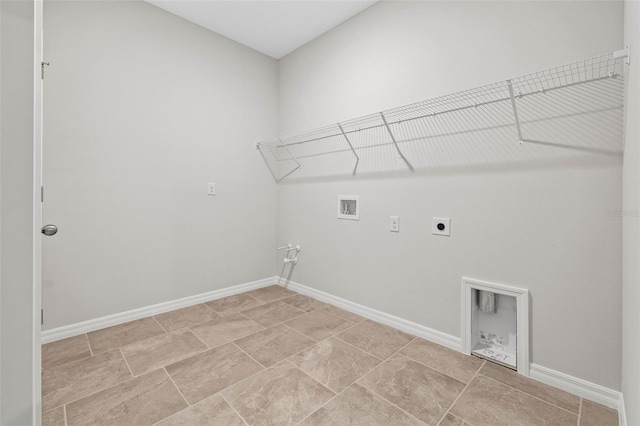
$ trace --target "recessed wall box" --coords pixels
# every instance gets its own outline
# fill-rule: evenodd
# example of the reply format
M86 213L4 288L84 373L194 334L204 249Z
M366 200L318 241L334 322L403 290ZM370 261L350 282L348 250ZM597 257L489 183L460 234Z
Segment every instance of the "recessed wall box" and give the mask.
M359 200L359 196L339 195L338 198L338 208L337 217L340 219L359 220L360 206Z

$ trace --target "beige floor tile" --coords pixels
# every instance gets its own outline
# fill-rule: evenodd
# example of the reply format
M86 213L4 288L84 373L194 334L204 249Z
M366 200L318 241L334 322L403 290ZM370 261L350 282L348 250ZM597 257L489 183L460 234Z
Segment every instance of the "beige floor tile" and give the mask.
M226 316L201 324L195 326L191 328L195 335L211 348L224 344L264 329L265 328L240 313L236 312Z
M460 419L448 413L440 422L437 426L472 426Z
M122 426L127 425L138 426L151 425L187 407L186 403L164 370L160 369L132 379L67 405L67 420L68 426L106 424Z
M279 324L235 341L236 344L264 366L269 367L274 365L286 358L299 352L308 347L312 346L315 342L283 324Z
M245 420L249 425L293 425L321 406L334 396L334 393L299 370L291 364L285 363L266 370L222 392L223 396L231 405Z
M303 315L305 312L280 301L275 301L249 309L249 310L242 311L242 314L263 326L268 327L287 320Z
M468 383L473 378L484 362L476 357L464 354L425 340L417 338L399 352L411 359L412 359L450 376L464 383Z
M531 425L575 426L577 422L577 415L533 397L529 395L478 374L471 382L451 409L451 414L473 425L506 425L510 424Z
M310 338L316 341L321 341L342 331L352 326L355 323L341 319L321 310L317 310L295 318L284 323L292 328Z
M366 320L338 335L339 338L381 359L387 358L411 341L414 337L391 327L372 321Z
M115 350L42 371L42 396L43 412L115 385L132 377L126 364L119 350Z
M579 411L580 401L579 397L536 381L525 377L510 369L495 364L487 361L480 370L480 374L507 385L533 396L577 414Z
M64 405L55 409L47 411L48 412L43 413L42 418L42 426L66 426L65 420Z
M42 368L46 369L91 356L91 353L86 334L81 334L83 335L76 336L42 345Z
M325 303L309 297L299 294L283 299L282 301L296 308L304 311L309 312L329 306L329 305Z
M244 293L243 293L207 302L205 304L221 315L227 315L258 306L264 303Z
M97 331L42 346L43 426L67 426L96 424L141 425L147 424L196 426L201 425L294 424L303 419L302 425L402 425L477 426L501 424L607 426L619 424L617 411L589 402L580 398L521 376L511 370L457 352L275 285Z
M352 322L357 323L365 320L365 318L347 311L330 305L322 309L325 311L333 315Z
M197 426L201 425L212 426L245 426L244 422L224 400L221 396L216 395L198 403L156 424L156 426Z
M346 388L379 364L380 360L336 338L329 338L298 354L291 358L290 361L312 377L335 392L339 392Z
M240 350L232 342L167 366L167 371L189 403L194 404L263 369L261 366Z
M393 360L387 361L358 381L358 383L401 408L427 424L437 424L466 385L461 382L407 358L398 357Z
M264 302L270 302L282 299L296 295L298 293L285 289L284 287L277 285L272 285L265 287L250 291L244 294L248 295L257 299Z
M155 317L159 324L168 332L177 330L188 327L218 318L220 316L205 304L199 304L157 315Z
M300 423L301 426L323 426L346 425L371 426L398 426L411 425L418 426L424 424L361 386L354 384L331 401Z
M91 332L87 334L89 342L93 351L94 355L121 347L129 344L165 333L164 331L152 317L149 317Z
M164 334L147 339L120 348L134 375L139 375L162 367L208 349L189 329L182 329L168 334Z
M580 414L579 426L617 426L619 423L618 412L609 408L603 406L583 399L582 402L582 408Z

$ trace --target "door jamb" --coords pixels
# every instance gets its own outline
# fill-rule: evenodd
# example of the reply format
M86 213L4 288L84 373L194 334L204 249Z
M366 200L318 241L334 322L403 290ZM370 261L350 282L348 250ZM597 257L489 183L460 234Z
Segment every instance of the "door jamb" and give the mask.
M42 169L42 100L43 83L41 76L41 65L43 58L43 0L34 0L34 100L33 180L33 279L32 286L33 300L32 307L33 311L32 322L33 326L32 339L32 419L34 425L40 425L42 421L41 373L41 286L42 274L42 235L40 231L42 226L42 205L41 201Z

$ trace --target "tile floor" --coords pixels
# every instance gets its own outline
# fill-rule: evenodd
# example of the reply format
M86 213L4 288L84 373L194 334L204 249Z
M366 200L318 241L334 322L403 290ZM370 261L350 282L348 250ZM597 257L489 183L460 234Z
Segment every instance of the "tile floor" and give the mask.
M42 347L43 425L221 425L455 425L618 425L617 412L516 374L512 371L472 356L462 354L274 285L47 344Z

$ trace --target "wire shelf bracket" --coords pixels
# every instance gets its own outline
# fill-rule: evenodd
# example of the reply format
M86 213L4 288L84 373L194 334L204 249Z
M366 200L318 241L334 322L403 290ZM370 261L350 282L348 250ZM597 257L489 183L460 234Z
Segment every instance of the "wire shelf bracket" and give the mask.
M509 89L510 98L514 116L516 129L517 130L518 140L520 145L524 145L524 141L520 125L520 122L517 109L516 102L514 95L513 86L511 80L507 80L508 89Z
M618 50L614 52L613 51L613 55L614 59L623 58L625 58L625 64L628 65L630 64L630 53L631 49L629 44L624 49Z
M349 169L351 175L378 171L380 166L398 168L397 162L388 162L389 155L397 154L411 172L417 167L429 167L436 161L432 154L438 152L425 149L433 141L436 147L453 138L470 138L475 140L510 140L508 128L515 127L518 145L528 143L566 148L585 152L616 153L600 149L597 141L590 140L591 145L579 146L583 139L608 134L600 124L616 125L619 116L624 120L625 66L630 65L630 45L624 49L506 80L359 117L298 134L259 142L255 145L277 183L301 168L300 160L304 160L305 168L303 175L342 173ZM574 144L567 144L564 140L550 141L548 137L573 138ZM569 120L574 127L570 130L561 126ZM596 123L592 118L599 113L602 121Z
M360 159L348 137L340 123L336 124L339 128L347 143L349 147L353 153L356 159L356 160L352 174L353 175L357 174L356 173L357 169Z
M384 117L384 112L380 112L380 115L386 129L396 149L398 154L400 157L406 164L411 171L414 171L414 169L410 162L407 159L402 152L399 147L396 139L393 134L385 116Z

